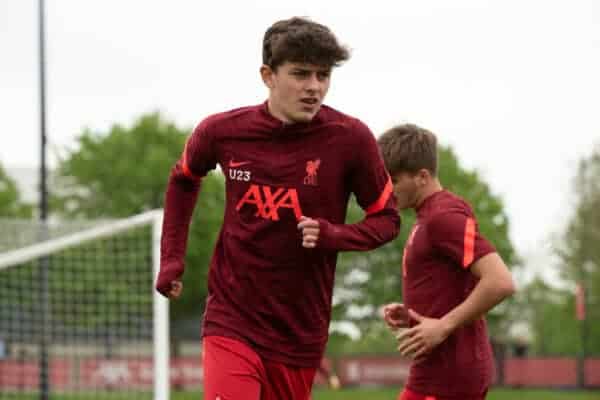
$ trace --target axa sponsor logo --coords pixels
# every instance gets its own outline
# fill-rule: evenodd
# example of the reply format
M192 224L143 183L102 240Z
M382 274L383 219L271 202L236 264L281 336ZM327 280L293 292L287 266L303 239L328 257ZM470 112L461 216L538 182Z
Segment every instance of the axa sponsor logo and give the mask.
M303 215L298 196L297 190L293 188L284 188L282 187L276 188L266 185L251 184L243 196L236 205L236 209L238 212L244 207L253 207L256 209L255 216L274 221L280 221L279 211L282 209L291 209L298 220Z

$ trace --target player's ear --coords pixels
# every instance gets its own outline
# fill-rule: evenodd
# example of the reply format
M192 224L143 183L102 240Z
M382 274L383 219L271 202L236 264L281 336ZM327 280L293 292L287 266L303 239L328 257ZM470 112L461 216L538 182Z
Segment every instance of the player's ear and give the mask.
M269 66L264 64L260 67L260 71L261 77L264 83L269 89L273 89L274 85L274 72L272 68Z

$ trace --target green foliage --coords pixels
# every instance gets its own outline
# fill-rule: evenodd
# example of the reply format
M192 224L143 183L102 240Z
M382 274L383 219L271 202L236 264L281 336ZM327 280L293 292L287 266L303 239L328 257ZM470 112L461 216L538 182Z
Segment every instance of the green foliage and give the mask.
M547 284L541 278L536 278L517 293L514 299L514 305L510 311L509 320L525 322L529 325L532 337L516 337L510 338L509 342L521 340L529 345L528 354L540 356L571 356L580 352L579 330L575 318L575 308L573 296L569 290L557 289Z
M147 292L152 276L150 272L151 260L149 256L151 249L151 228L144 227L122 233L108 239L97 240L75 247L67 249L50 257L51 267L49 271L53 318L53 323L72 329L111 330L116 333L142 318L147 322L151 321L152 301ZM111 312L96 312L104 307Z
M78 218L120 218L163 206L166 185L171 168L181 155L189 129L180 129L174 123L166 121L158 112L142 116L130 127L115 125L107 132L93 132L86 129L77 139L77 148L69 150L58 166L57 188L54 192L54 207L63 217ZM185 288L182 298L171 303L172 316L176 319L193 317L197 318L201 315L206 295L206 278L213 245L222 221L224 201L224 187L222 175L217 172L207 176L203 181L199 203L191 226L186 259Z
M564 288L553 287L538 278L519 290L503 318L504 322L526 323L530 330L530 340L529 354L542 356L555 355L571 356L581 354L583 350L583 337L586 337L586 355L597 356L600 352L600 313L597 308L600 303L600 249L597 245L600 241L600 153L600 147L596 147L589 156L580 161L573 184L575 202L572 215L556 243L555 250L558 260L558 268L563 281ZM586 309L587 319L585 323L576 319L575 291L578 284L584 285L587 299Z
M48 258L48 292L50 316L54 334L60 335L63 330L80 335L106 336L107 332L116 335L137 325L137 331L148 333L141 325L150 326L152 318L152 298L147 295L152 279L150 254L151 250L151 229L145 227L120 233L116 236L92 241L52 253ZM23 264L14 266L2 271L0 298L0 320L7 320L10 328L12 318L20 321L30 330L29 324L40 323L44 311L41 287L42 277L42 269L39 259Z
M8 217L31 218L33 209L32 205L27 204L22 201L15 182L8 176L0 164L0 217Z
M580 161L578 169L573 185L576 198L573 214L556 248L556 252L561 262L559 267L562 276L574 289L577 284L582 284L585 289L588 333L587 352L594 354L600 354L600 248L600 199L600 146L596 146L590 155ZM572 290L568 297L575 297Z
M78 149L68 151L68 155L60 161L58 170L57 187L55 195L56 206L63 214L75 217L97 218L102 217L125 217L151 209L160 208L163 202L164 191L170 170L182 151L188 130L180 130L172 123L166 121L157 113L141 116L130 129L119 125L113 125L108 133L90 131L86 129L77 139Z

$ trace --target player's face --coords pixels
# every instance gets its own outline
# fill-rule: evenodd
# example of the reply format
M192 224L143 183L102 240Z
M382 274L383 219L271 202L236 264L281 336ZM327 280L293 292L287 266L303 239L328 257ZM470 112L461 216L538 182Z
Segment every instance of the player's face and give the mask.
M392 177L392 182L394 186L394 193L397 199L398 209L402 210L416 207L419 196L419 187L416 175L406 172L400 172Z
M317 114L328 91L330 83L331 68L302 63L285 62L274 71L268 66L261 67L261 75L270 92L269 97L269 111L277 118L286 123L309 122Z

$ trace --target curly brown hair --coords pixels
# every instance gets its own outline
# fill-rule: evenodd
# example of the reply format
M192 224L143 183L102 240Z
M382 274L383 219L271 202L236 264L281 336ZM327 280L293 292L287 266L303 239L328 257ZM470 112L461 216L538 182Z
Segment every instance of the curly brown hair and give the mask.
M382 134L377 141L386 167L391 176L404 172L415 174L420 170L424 169L428 170L432 176L436 176L438 164L437 147L437 138L432 132L413 124L403 124L394 127Z
M263 64L275 69L286 61L311 64L320 66L331 67L339 66L343 62L349 59L350 53L346 47L339 44L336 38L329 28L305 18L295 17L279 21L273 24L265 33L263 41Z

